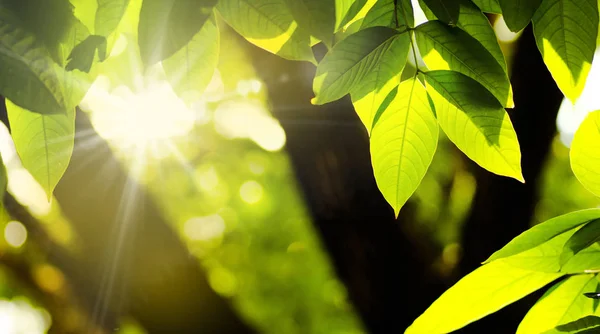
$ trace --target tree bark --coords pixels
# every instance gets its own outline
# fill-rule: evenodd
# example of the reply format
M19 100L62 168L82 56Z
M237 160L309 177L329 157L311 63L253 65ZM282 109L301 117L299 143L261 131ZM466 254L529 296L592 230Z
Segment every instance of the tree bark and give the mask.
M371 165L368 136L362 124L356 115L348 98L322 106L312 106L310 100L313 96L312 83L316 67L308 63L287 61L248 44L257 74L262 77L268 91L273 114L283 126L287 137L286 150L290 157L296 177L312 216L313 222L329 254L338 275L348 289L349 297L369 333L402 333L418 315L418 311L429 305L444 287L430 270L431 258L421 258L415 241L403 231L402 222L395 220L393 211L381 194L375 182ZM410 205L402 209L400 220L408 220L411 215Z
M525 183L492 174L476 166L473 168L477 182L477 188L470 213L463 227L462 240L463 255L460 265L460 276L463 276L480 266L481 262L522 232L529 228L539 196L538 191L541 173L556 132L556 118L563 96L544 64L529 25L518 42L513 64L511 80L514 92L515 108L509 112L519 139L522 156L522 167ZM533 299L529 298L519 303L468 327L463 331L471 333L492 332L505 333L515 331L527 308L531 306Z

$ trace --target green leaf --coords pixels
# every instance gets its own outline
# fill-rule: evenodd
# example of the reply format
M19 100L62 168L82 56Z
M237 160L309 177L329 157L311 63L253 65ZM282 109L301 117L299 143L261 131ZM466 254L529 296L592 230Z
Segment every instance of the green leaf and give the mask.
M460 4L458 0L420 0L420 2L423 2L434 15L442 22L452 25L456 25L458 21L459 17L459 12Z
M499 0L499 3L502 10L502 14L508 29L514 32L517 32L525 28L529 23L538 7L539 7L542 0Z
M270 52L290 60L303 60L316 63L310 44L310 33L298 26L288 4L288 0L221 0L217 7L221 15L230 26L250 42Z
M518 268L509 265L503 260L499 260L484 265L474 271L463 278L448 290L440 297L406 330L405 334L420 333L426 333L431 334L451 332L495 312L509 304L526 296L562 276L562 273L547 273Z
M577 231L565 244L563 248L562 253L560 257L560 264L563 265L566 263L574 256L584 249L589 247L600 240L600 219L596 219L589 222Z
M367 2L367 0L335 0L335 29L336 31L345 26L349 22L357 15ZM291 1L297 1L293 0Z
M415 28L416 40L422 57L429 70L450 70L459 72L479 82L499 100L504 107L513 107L512 90L507 74L495 58L474 38L460 28L447 26L438 21L430 21Z
M15 20L13 14L0 6L0 94L22 107L40 113L55 114L64 112L65 101L61 87L62 70L53 60L46 48L31 34L21 26L22 22Z
M600 111L595 111L588 114L575 134L570 149L570 161L572 170L579 181L585 188L597 196L600 196L600 162Z
M1 156L0 157L0 200L2 200L3 199L6 192L8 182L7 175L6 167L3 160Z
M427 90L434 103L438 122L450 140L471 159L484 168L496 174L511 177L524 182L520 166L521 156L517 136L508 115L500 103L482 86L474 80L458 72L446 71L430 71L425 74L425 79L427 83Z
M336 9L334 0L288 0L289 7L300 28L306 31L312 36L322 41L329 47L333 44L333 40L335 28L335 9Z
M551 330L544 332L544 334L549 334L572 333L578 333L583 334L585 333L590 334L597 333L600 328L600 317L590 315L574 321L558 326Z
M473 3L479 7L482 12L500 14L502 13L501 8L498 2L498 0L472 0Z
M501 249L492 254L485 262L486 263L499 259L515 255L538 246L562 233L566 232L592 220L600 218L600 209L587 209L573 212L553 218L545 222L538 224L516 237Z
M438 134L438 127L425 90L418 80L414 78L404 81L399 85L397 95L382 114L371 132L371 143L370 147L372 164L377 185L387 201L393 208L397 217L401 208L418 186L432 161L437 146Z
M88 73L91 69L97 50L98 52L98 57L102 60L106 58L106 54L107 42L105 36L94 35L90 35L83 41L75 46L68 58L69 61L66 67L66 70L71 71L75 69Z
M337 100L361 85L363 80L373 71L387 54L401 48L398 44L404 45L406 38L406 33L401 33L394 29L383 27L371 27L346 37L332 48L318 65L313 84L313 89L316 96L312 102L316 104L322 104ZM385 82L396 75L400 69L388 72L381 72L382 77L378 81Z
M202 27L212 14L212 9L216 5L218 0L144 0L142 4L139 21L138 32L138 42L142 60L147 67L169 57L186 45Z
M505 59L502 51L500 47L495 33L487 17L475 6L469 0L458 0L459 7L458 20L456 26L466 32L478 41L496 60L505 72L507 72ZM432 12L422 0L418 1L426 16L429 20L433 20L437 19L436 15Z
M563 248L568 239L576 232L577 228L575 228L562 233L535 247L509 257L503 259L506 263L515 267L543 272L559 272L561 268L560 265L560 257Z
M171 84L175 92L186 102L192 102L190 98L198 97L202 94L208 85L218 64L219 58L219 31L215 20L209 20L187 45L170 57L162 62L167 79Z
M370 133L374 123L373 121L380 107L388 95L400 82L400 76L405 65L410 47L410 41L408 33L404 33L397 36L394 41L390 46L380 57L371 70L367 72L363 78L357 81L355 87L351 89L351 98L356 111L367 130Z
M533 27L537 45L552 76L565 96L573 103L580 97L589 71L596 47L596 42L598 27L598 7L597 0L543 0L533 19Z
M594 273L600 271L600 245L596 243L592 243L591 245L578 252L567 260L565 264L561 266L560 271L568 274L583 273Z
M596 287L598 283L594 275L574 275L556 284L545 293L529 311L518 327L517 334L537 334L571 322L594 313L593 304L594 300L584 296L585 292L595 291Z
M74 145L74 109L70 109L66 113L58 114L43 114L35 113L19 107L6 99L6 104L9 122L11 127L11 133L17 152L21 159L23 165L39 183L45 191L50 200L52 192L68 166Z
M409 27L414 27L414 16L411 1L407 0L379 0L373 5L364 18L361 28L362 29L375 26L383 26L393 28L397 26L400 31ZM395 9L397 13L394 12Z
M98 5L95 17L95 26L94 31L96 35L107 37L117 28L126 10L130 0L97 0L97 5Z

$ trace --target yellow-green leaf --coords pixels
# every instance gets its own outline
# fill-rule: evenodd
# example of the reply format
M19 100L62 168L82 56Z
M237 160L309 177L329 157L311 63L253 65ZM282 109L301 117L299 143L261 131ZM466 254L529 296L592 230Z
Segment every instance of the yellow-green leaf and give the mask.
M416 40L422 57L429 70L450 70L459 72L479 82L497 98L504 107L512 108L514 105L512 97L512 89L507 74L497 60L486 49L481 43L460 28L448 26L438 21L430 21L415 28Z
M11 133L17 152L21 159L23 166L27 169L43 188L50 199L52 192L68 166L72 154L74 143L74 108L59 114L39 114L22 108L6 99L7 112L11 128Z
M511 177L524 182L520 164L521 158L520 149L516 133L508 115L500 103L482 86L474 80L458 72L446 71L430 71L425 74L425 79L427 83L427 90L434 103L438 122L450 140L471 159L484 168L496 174Z
M362 22L361 29L375 26L396 27L401 30L410 27L414 27L414 17L412 5L410 0L378 0L367 13Z
M186 45L212 15L214 6L217 4L217 0L197 0L193 1L185 0L143 0L140 13L138 31L138 41L141 57L145 65L152 65L169 57Z
M511 266L503 260L499 260L484 265L474 271L463 278L448 290L440 297L406 330L405 334L429 333L427 334L449 333L486 316L539 289L563 275L562 273L550 273L534 271Z
M312 36L322 41L328 46L332 46L335 27L335 4L334 0L288 0L289 7L295 19L301 28L305 30Z
M518 327L517 334L537 334L571 322L594 313L594 300L584 296L584 292L593 292L597 290L598 282L593 275L578 275L572 276L558 283L548 290L536 303L529 311Z
M348 36L333 47L318 65L313 84L313 89L316 95L312 102L316 104L322 104L334 101L344 96L361 85L363 80L372 72L389 52L393 53L404 44L406 32L401 33L394 29L383 27L371 27ZM378 81L385 82L396 75L399 70L381 72L382 77Z
M488 18L469 0L458 0L459 6L459 11L456 26L466 32L478 41L496 60L506 73L506 62L502 51L499 45L497 38ZM437 19L436 15L429 9L423 0L420 0L419 2L427 18L431 20Z
M575 175L585 188L597 196L600 196L600 111L595 111L587 115L587 116L578 129L571 144L570 157L571 167Z
M405 65L410 47L410 41L408 33L398 35L394 40L390 46L381 56L372 69L368 72L366 76L358 81L354 88L351 89L351 98L356 111L367 130L370 134L372 128L376 113L392 89L396 87L400 82L400 76Z
M538 224L516 237L501 249L492 254L485 262L486 263L499 259L508 257L526 251L542 244L558 235L575 228L592 220L600 218L600 209L587 209L573 212L553 218L545 222Z
M337 30L343 27L353 19L357 15L367 2L367 0L335 0L335 15L336 13L335 30ZM291 0L294 1L298 0Z
M370 149L375 178L378 186L387 201L393 208L397 217L401 208L417 188L431 163L437 146L438 134L438 127L425 89L417 79L409 79L399 85L397 95L380 117L372 130Z
M544 0L532 19L536 42L541 53L544 61L556 83L566 97L573 103L578 99L582 91L589 72L596 47L596 42L598 27L598 5L597 0Z
M130 0L97 0L97 5L98 5L95 17L95 34L107 37L117 28L126 10Z
M315 62L310 43L310 33L299 26L288 4L288 0L220 0L217 6L220 14L231 27L250 42L270 52L287 59Z
M180 98L187 102L191 102L202 94L208 85L213 75L218 63L219 57L219 31L214 18L206 22L202 28L192 39L188 44L178 51L172 56L162 62L167 79L171 84L174 90Z
M589 247L600 240L600 219L596 219L589 222L581 228L570 237L563 247L562 252L560 258L560 264L563 265L568 262L571 258L583 250Z

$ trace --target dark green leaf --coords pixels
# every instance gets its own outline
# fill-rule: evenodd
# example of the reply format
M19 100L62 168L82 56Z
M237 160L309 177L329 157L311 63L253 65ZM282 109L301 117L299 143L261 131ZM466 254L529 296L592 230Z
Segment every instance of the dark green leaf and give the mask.
M373 67L362 79L358 80L356 84L350 91L353 104L361 120L369 133L373 127L376 114L393 88L397 87L400 82L400 76L405 65L410 47L410 39L408 33L404 33L399 35L387 50L383 52L378 60Z
M68 58L69 61L66 68L69 72L75 69L88 73L92 66L97 49L98 53L99 60L104 60L106 57L106 52L107 44L105 36L89 35L87 39L77 45L71 52Z
M332 46L335 27L335 4L334 0L289 0L289 5L294 18L297 21L300 28L307 31L312 36L322 41L328 46Z
M511 177L523 182L523 178L520 165L521 159L520 149L516 133L508 115L500 103L482 86L474 80L458 72L446 71L430 71L425 74L428 92L434 103L437 115L438 122L451 141L470 158L484 168L496 174Z
M499 3L502 10L502 14L506 24L509 29L514 32L517 32L523 29L528 25L537 9L543 0L499 0Z
M378 0L371 8L363 20L361 28L362 29L375 26L396 27L400 30L402 30L408 27L414 27L414 16L411 1L407 0Z
M545 332L542 334L559 334L563 333L582 334L592 334L600 332L600 317L592 315L588 315L580 319L558 326L551 330Z
M501 14L501 8L498 2L498 0L472 0L472 2L476 4L480 9L483 12L499 14Z
M437 18L439 20L447 24L452 25L456 25L458 21L459 15L459 9L460 5L458 0L420 0L428 7Z
M520 253L537 246L547 241L560 234L577 227L592 220L600 218L600 209L590 209L573 212L559 216L537 225L524 232L515 238L502 248L487 259L486 263L502 258L508 257Z
M457 27L458 27L466 32L478 41L496 60L506 73L506 64L504 56L499 44L495 33L487 17L475 6L468 0L458 0L457 2L460 6L459 10ZM422 0L419 1L426 16L429 20L433 20L437 19L436 15L432 12Z
M213 7L217 4L217 0L144 0L141 8L138 31L138 41L142 60L146 66L152 65L169 57L179 50L190 41L195 34L199 31L212 14Z
M507 74L495 58L474 38L460 28L448 26L438 21L430 21L415 28L416 40L422 57L428 68L432 70L450 70L459 72L479 82L499 100L504 107L513 107L512 90Z
M313 89L316 96L312 102L316 104L322 104L337 100L360 86L362 82L379 64L388 52L396 53L400 56L404 50L396 51L402 49L407 39L407 33L401 33L394 29L383 27L370 27L347 37L335 45L318 65L313 85ZM379 73L383 76L377 82L384 83L398 74L401 68Z

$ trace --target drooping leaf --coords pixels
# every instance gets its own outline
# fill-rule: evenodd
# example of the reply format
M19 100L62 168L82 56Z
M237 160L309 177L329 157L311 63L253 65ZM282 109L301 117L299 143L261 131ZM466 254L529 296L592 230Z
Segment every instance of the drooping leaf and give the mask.
M367 0L335 0L335 12L336 16L335 27L336 32L338 30L349 22L359 13L362 8L367 2Z
M170 57L162 62L165 73L174 90L184 101L189 102L187 99L194 95L198 96L205 90L209 83L217 66L219 58L219 31L217 26L215 20L209 20L187 45Z
M22 22L16 19L11 12L0 6L0 94L22 107L40 113L52 114L63 113L65 102L61 86L61 69L53 60L44 46L37 41L35 37L21 26Z
M562 253L560 257L560 264L563 265L569 261L570 259L581 251L589 247L600 240L600 219L596 219L589 222L577 231L565 244L563 248Z
M540 245L558 235L590 221L596 219L600 218L600 209L587 209L573 212L553 218L537 225L524 232L512 240L501 249L497 251L488 258L485 263L517 254Z
M370 133L373 126L373 121L378 110L388 95L400 82L400 76L405 65L410 47L410 41L408 33L404 33L397 36L394 41L387 50L383 52L373 68L362 79L358 80L356 84L351 90L351 98L356 111L367 130Z
M590 315L574 321L557 326L553 329L545 332L542 334L562 334L566 333L579 334L590 334L597 333L600 329L600 317L596 316Z
M514 32L517 32L523 29L528 25L537 9L543 0L499 0L499 3L502 10L502 14L506 24L509 29Z
M438 122L451 141L471 159L484 168L496 174L511 177L524 182L520 164L521 158L520 149L516 133L508 115L500 103L482 86L474 80L458 72L446 71L430 71L425 74L425 79L427 83L427 90L434 103Z
M394 29L383 27L371 27L346 37L332 48L318 65L313 85L313 89L316 96L313 100L313 104L322 104L337 100L347 94L360 85L362 80L366 78L388 52L396 52L397 44L403 44L406 39L406 33L401 33ZM378 81L385 82L396 75L398 71L381 72L382 77Z
M379 118L371 133L370 149L375 178L378 186L383 195L393 208L397 217L401 208L419 185L431 162L437 146L438 132L438 127L426 93L425 89L417 79L413 78L405 81L399 85L397 94L393 100Z
M458 21L459 17L459 12L460 4L458 0L421 0L428 8L441 22L452 25L456 25Z
M556 284L543 295L529 311L518 327L517 334L537 334L574 321L594 313L593 300L584 296L584 292L594 291L597 285L597 281L594 275L578 275L572 276Z
M383 26L393 28L398 27L399 31L405 29L408 27L414 27L414 16L411 1L407 0L378 0L371 8L363 20L361 28L362 29L375 26Z
M93 35L89 35L87 39L75 46L68 58L69 61L66 67L66 70L71 71L75 69L88 73L91 68L97 51L99 59L102 60L106 58L106 52L107 44L105 36Z
M506 64L504 56L499 44L495 33L487 17L469 0L458 0L459 7L458 20L456 26L466 32L478 41L496 60L506 73ZM430 20L434 20L438 17L429 9L424 1L420 0L419 2L426 16Z
M472 0L472 2L478 6L482 12L490 13L499 14L501 14L502 13L501 8L498 2L498 0Z
M56 185L64 173L70 160L74 144L74 110L70 109L60 114L41 114L29 111L18 106L6 99L7 112L11 128L11 133L17 152L21 159L23 165L40 184L50 199Z
M448 290L440 297L406 330L406 334L426 333L430 334L445 333L451 332L486 316L539 289L563 275L562 273L547 273L518 268L509 265L503 260L498 260L482 266L466 276Z
M430 21L419 26L415 30L416 40L422 57L428 68L432 70L450 70L459 72L479 82L499 100L504 107L513 107L512 90L507 74L495 58L474 38L460 28L447 26L438 21Z
M336 9L334 0L288 0L288 3L294 18L300 27L308 32L312 36L322 41L328 46L332 46L335 27L335 11Z
M126 10L130 0L97 0L97 8L95 18L95 24L94 33L101 36L108 37L118 26Z
M575 175L585 188L597 196L600 196L600 165L598 162L600 159L600 111L594 111L587 115L577 131L571 144L570 155L570 161L571 167Z
M596 0L543 0L533 19L533 28L537 45L552 76L563 93L573 104L581 94L589 71L596 47L596 42L598 27L598 5Z
M142 4L139 21L138 32L138 42L142 60L146 66L152 65L171 56L189 42L192 38L202 27L212 14L213 7L217 4L217 0L144 0ZM247 16L251 16L250 12Z
M221 15L230 26L250 42L270 52L287 59L296 60L304 60L312 62L316 62L310 46L310 33L300 28L293 15L288 4L288 0L221 0L217 7Z

